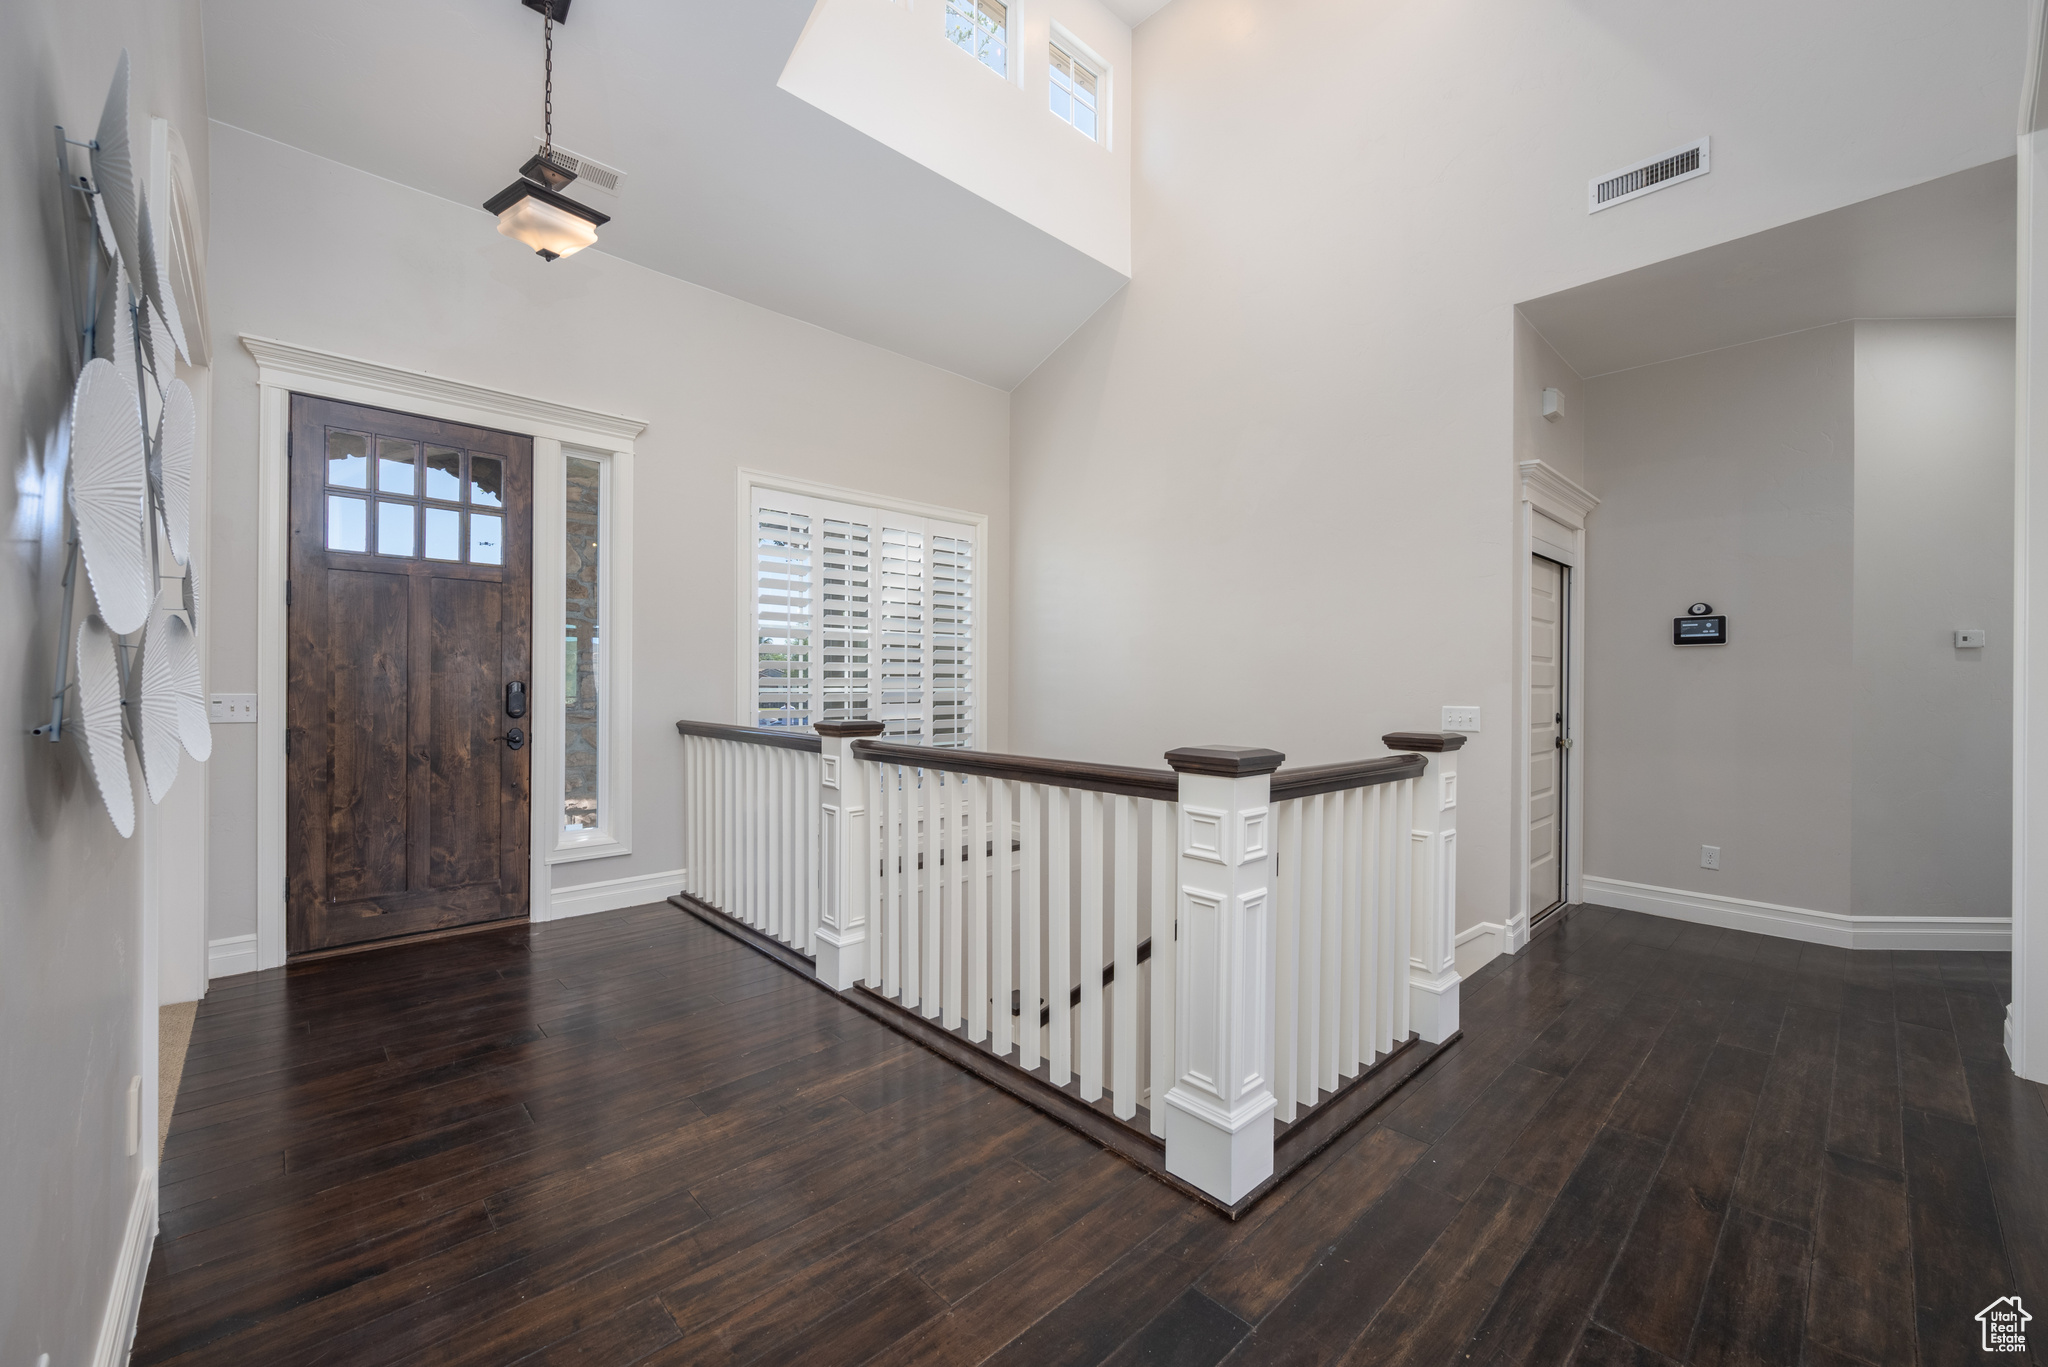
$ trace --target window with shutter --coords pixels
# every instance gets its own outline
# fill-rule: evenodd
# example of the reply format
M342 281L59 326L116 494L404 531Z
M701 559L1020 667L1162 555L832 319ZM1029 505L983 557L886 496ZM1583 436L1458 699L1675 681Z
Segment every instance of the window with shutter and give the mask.
M749 502L753 573L749 588L755 667L753 725L807 729L819 721L880 720L893 741L966 749L975 745L976 542L973 526L804 495L755 487Z

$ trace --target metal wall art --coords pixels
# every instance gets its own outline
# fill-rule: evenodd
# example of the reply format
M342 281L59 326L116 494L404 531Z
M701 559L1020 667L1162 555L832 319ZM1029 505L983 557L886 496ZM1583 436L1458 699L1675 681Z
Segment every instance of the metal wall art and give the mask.
M82 243L85 283L67 282L75 306L77 375L69 415L69 457L65 470L65 562L50 720L32 733L56 743L68 735L82 743L109 816L123 838L133 833L137 813L126 751L136 746L150 800L160 803L177 777L181 752L203 762L211 753L211 736L196 639L199 596L191 543L193 464L198 419L192 393L174 371L191 353L170 281L174 270L187 275L177 234L162 232L135 180L129 121L129 57L121 54L94 139L81 144L56 129L68 262L76 275ZM90 174L80 174L74 149L84 149ZM78 594L81 567L91 602ZM100 319L110 312L113 325L102 335Z

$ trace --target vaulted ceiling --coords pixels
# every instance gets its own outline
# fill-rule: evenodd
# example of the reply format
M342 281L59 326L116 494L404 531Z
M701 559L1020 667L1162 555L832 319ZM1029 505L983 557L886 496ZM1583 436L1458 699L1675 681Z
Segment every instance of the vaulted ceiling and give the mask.
M1120 274L779 89L775 84L811 10L810 0L578 0L556 36L555 136L562 145L626 171L615 216L596 249L1006 389L1014 386L1125 282ZM460 203L478 205L511 180L541 130L541 18L517 0L410 0L404 5L313 4L310 0L205 0L209 112L213 118ZM1153 0L1113 0L1112 9L1141 19L1161 6ZM478 232L494 227L479 207Z

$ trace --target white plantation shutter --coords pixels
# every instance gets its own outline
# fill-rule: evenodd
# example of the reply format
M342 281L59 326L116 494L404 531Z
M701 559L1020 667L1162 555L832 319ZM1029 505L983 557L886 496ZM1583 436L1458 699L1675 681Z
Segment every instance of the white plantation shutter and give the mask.
M757 487L750 500L753 547L752 614L756 672L753 718L756 725L808 728L820 721L881 720L892 741L967 749L975 743L974 688L975 540L971 526Z

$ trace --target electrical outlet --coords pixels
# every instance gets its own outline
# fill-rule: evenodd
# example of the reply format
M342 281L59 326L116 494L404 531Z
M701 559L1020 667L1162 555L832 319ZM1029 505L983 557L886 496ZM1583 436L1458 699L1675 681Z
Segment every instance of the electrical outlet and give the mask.
M1705 869L1716 870L1720 869L1721 852L1719 846L1703 845L1701 849L1700 866Z
M209 697L209 721L215 724L234 723L254 723L256 719L256 695L245 693L236 694L216 693Z
M1442 710L1442 730L1449 732L1480 733L1481 728L1481 710L1477 707L1444 706Z

